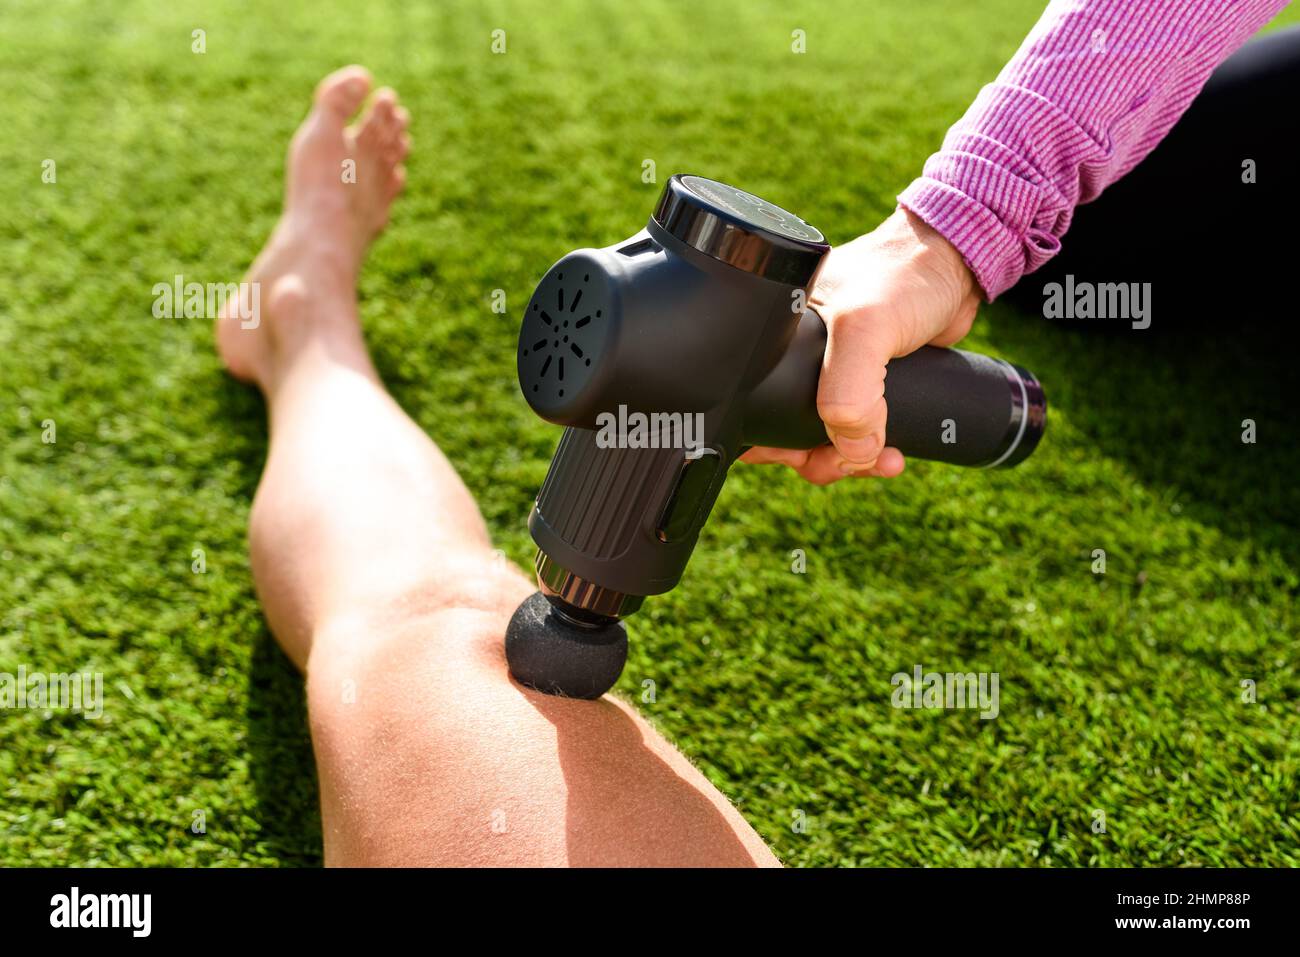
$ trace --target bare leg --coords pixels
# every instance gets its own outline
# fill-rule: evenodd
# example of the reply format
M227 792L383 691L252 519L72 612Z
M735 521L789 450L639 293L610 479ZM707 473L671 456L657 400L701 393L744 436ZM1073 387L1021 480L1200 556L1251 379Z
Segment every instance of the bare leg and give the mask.
M757 835L708 781L622 701L564 701L525 690L508 678L502 639L510 613L533 587L518 570L495 558L475 503L439 450L386 394L367 355L358 322L355 282L366 248L385 223L389 205L402 186L406 118L390 90L377 93L365 118L349 129L344 125L366 96L370 78L355 66L327 77L290 150L285 214L248 278L260 284L262 315L258 329L243 329L234 316L217 321L218 346L230 371L261 388L270 405L271 449L251 517L251 546L254 577L272 630L290 658L306 672L312 732L319 767L327 863L343 865L740 865L777 863ZM339 171L355 160L356 183L344 183Z

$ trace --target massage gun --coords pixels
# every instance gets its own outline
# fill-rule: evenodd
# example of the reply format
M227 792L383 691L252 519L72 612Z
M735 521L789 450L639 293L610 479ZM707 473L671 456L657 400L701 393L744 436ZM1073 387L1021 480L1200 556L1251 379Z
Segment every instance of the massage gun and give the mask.
M732 463L750 446L808 449L828 442L815 402L827 336L823 320L803 302L829 246L820 232L792 214L739 189L693 175L670 178L645 229L612 247L573 251L548 270L525 309L517 353L518 378L527 402L542 419L566 427L529 518L539 590L518 608L505 636L508 662L515 679L544 692L578 698L596 698L614 684L625 662L628 641L621 621L651 596L672 590L681 577ZM1046 404L1041 386L1031 373L1004 361L955 349L925 347L887 365L887 443L909 456L968 466L1009 467L1032 453L1045 428Z

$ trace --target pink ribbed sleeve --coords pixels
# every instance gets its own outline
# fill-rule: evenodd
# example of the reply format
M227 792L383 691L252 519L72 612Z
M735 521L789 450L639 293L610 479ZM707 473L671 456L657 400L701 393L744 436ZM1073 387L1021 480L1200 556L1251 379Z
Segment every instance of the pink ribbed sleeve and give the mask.
M1054 0L994 83L984 87L963 118L948 131L941 149L925 163L923 174L899 196L899 202L943 234L961 252L990 300L1057 254L1077 204L1090 201L1141 161L1172 128L1219 64L1286 5L1286 0Z

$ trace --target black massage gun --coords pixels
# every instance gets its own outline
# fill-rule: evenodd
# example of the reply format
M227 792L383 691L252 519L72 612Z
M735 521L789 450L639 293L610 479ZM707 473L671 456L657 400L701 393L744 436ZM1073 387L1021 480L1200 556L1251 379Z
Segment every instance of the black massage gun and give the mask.
M829 246L819 231L780 208L724 183L677 174L669 180L645 229L612 247L572 251L546 273L525 310L518 347L518 374L524 397L541 418L566 427L530 516L539 591L519 607L506 634L510 671L521 682L550 694L596 698L614 684L626 660L626 634L620 619L635 611L647 596L668 592L678 583L733 462L751 445L806 449L828 442L815 404L826 339L825 323L803 301ZM954 349L926 347L889 363L887 443L912 457L968 466L1011 467L1032 453L1045 428L1046 404L1041 386L1031 373L1004 361Z

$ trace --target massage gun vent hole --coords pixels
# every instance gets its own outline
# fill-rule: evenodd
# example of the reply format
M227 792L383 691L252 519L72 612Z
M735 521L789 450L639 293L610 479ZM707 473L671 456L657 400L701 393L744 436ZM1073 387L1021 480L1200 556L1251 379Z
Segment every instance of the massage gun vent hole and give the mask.
M532 335L523 348L523 357L537 364L536 380L531 389L536 394L544 383L560 398L564 398L566 371L572 384L577 363L584 369L591 366L591 351L583 345L583 330L603 318L603 310L595 307L588 289L591 274L569 275L560 271L548 288L539 290L530 309Z

